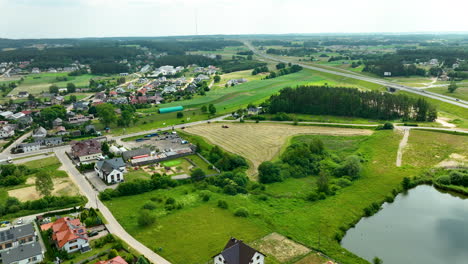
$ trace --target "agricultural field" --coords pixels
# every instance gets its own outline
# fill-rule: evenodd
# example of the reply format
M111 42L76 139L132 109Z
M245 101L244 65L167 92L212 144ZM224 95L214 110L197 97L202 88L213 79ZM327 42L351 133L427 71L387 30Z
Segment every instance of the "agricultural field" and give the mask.
M336 135L344 136L363 135L368 135L372 134L372 130L345 128L311 126L298 126L268 123L228 123L229 128L222 128L222 124L206 124L185 128L186 132L204 137L213 144L217 145L230 152L243 156L254 166L249 167L248 174L251 176L255 175L258 167L263 161L271 160L277 156L289 137L296 135L303 134Z
M224 74L220 75L221 79L220 83L216 83L212 86L213 88L211 89L225 88L226 83L230 80L233 79L239 79L244 78L248 80L248 81L259 80L265 76L260 74L254 75L252 75L252 70L246 70L244 71L238 71Z
M222 248L229 237L241 238L248 243L255 243L269 234L275 232L305 246L310 249L319 249L327 255L344 263L368 263L342 248L335 239L335 235L359 220L363 214L363 210L373 202L384 200L394 188L398 188L403 178L418 175L423 169L411 166L395 167L395 160L401 134L390 130L380 130L368 136L351 136L349 140L344 136L335 137L319 135L332 154L341 155L356 153L365 158L362 176L350 186L340 190L336 195L320 201L311 202L296 194L296 188L300 185L302 194L314 189L316 176L312 176L301 179L289 179L284 182L266 185L265 191L256 194L229 196L212 189L209 201L203 202L195 185L184 185L168 190L158 190L139 195L116 198L106 203L124 228L142 242L174 263L204 263ZM144 204L147 201L156 203L156 208L152 213L157 217L154 225L142 228L138 226L135 215L130 208L134 208L134 204ZM183 205L183 209L174 211L166 211L162 202L170 196ZM310 253L302 259L297 259L298 263L320 263L321 259L314 253ZM232 214L239 207L245 207L251 214L246 218L236 217ZM225 200L229 205L228 209L221 209L216 206L219 199ZM422 133L418 140L428 143L435 139ZM292 141L307 141L315 135L295 137ZM268 263L278 263L267 258ZM181 239L173 240L174 235ZM428 156L421 156L422 160Z

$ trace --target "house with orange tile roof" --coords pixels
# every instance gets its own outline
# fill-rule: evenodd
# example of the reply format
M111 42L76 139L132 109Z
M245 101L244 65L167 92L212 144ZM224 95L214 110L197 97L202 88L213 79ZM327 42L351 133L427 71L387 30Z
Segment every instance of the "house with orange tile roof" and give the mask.
M105 261L99 261L94 264L128 264L122 257L118 256L115 257L109 260Z
M81 249L81 252L85 252L90 250L86 228L81 224L80 220L68 217L64 217L55 221L50 227L52 230L52 237L58 249L63 249L69 253L75 252Z

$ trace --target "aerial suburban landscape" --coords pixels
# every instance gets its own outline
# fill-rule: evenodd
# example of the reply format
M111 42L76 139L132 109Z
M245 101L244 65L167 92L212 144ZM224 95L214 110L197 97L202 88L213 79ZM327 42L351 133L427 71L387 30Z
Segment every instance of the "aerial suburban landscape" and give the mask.
M0 8L6 11L6 30L0 34L0 261L5 264L65 263L70 264L355 264L412 264L468 263L468 34L451 25L468 26L462 15L453 20L449 17L436 29L418 26L423 22L403 12L401 19L410 26L390 26L377 30L370 15L362 25L331 22L327 27L299 27L290 20L277 30L275 21L256 21L249 8L271 7L270 12L294 20L289 7L271 0L262 0L257 3L221 1L181 1L119 0L115 2L79 0L73 3L57 0L22 1L0 0ZM81 12L94 23L66 21L73 12ZM251 24L234 23L232 13L220 9L221 2ZM302 0L291 1L307 10L325 8L319 3L316 7ZM128 11L128 20L142 19L138 26L125 24L124 11ZM172 13L186 16L180 20L171 16L171 23L163 23ZM44 19L36 10L63 21ZM437 5L426 9L436 13ZM374 12L383 12L377 3ZM336 14L349 17L343 10Z

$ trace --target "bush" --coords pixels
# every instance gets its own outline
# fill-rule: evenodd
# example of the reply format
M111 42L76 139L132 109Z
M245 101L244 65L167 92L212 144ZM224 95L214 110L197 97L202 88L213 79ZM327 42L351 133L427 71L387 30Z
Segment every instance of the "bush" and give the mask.
M176 200L174 198L170 197L168 198L167 199L165 203L165 204L169 204L167 205L171 204L175 204L176 202Z
M203 191L199 194L202 199L202 201L205 201L203 202L209 201L211 197L211 193L208 191Z
M143 209L149 210L153 210L156 209L156 205L152 202L148 202L143 205Z
M387 130L393 129L394 127L392 123L388 122L387 122L383 125L382 129Z
M309 193L306 198L309 201L314 202L312 201L317 201L319 198L317 193L315 192L311 192L313 193Z
M438 177L436 180L437 183L445 185L449 185L451 184L451 180L450 176L446 175L441 175L443 176Z
M217 206L220 208L224 209L228 209L228 203L224 200L218 200Z
M156 218L147 210L141 210L139 215L138 218L138 225L142 226L143 227L151 225L155 223Z
M352 183L349 179L342 177L344 178L340 178L336 180L336 185L341 186L339 187L344 188L353 184Z
M236 210L234 213L235 216L240 217L248 217L249 215L249 211L245 208L243 207L241 207L237 209Z
M110 259L114 258L118 256L118 254L117 250L113 249L112 248L109 252L108 257L108 259Z

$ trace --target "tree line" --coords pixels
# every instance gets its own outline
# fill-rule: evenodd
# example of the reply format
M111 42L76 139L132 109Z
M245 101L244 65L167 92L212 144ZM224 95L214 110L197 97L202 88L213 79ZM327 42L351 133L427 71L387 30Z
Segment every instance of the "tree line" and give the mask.
M300 86L295 89L289 87L282 89L278 95L271 96L267 102L269 113L274 114L282 112L289 113L296 113L320 115L331 115L361 117L365 118L389 120L397 119L419 121L434 121L437 117L437 113L436 108L424 99L420 98L416 99L405 95L397 95L375 91L362 91L353 88L320 86Z

